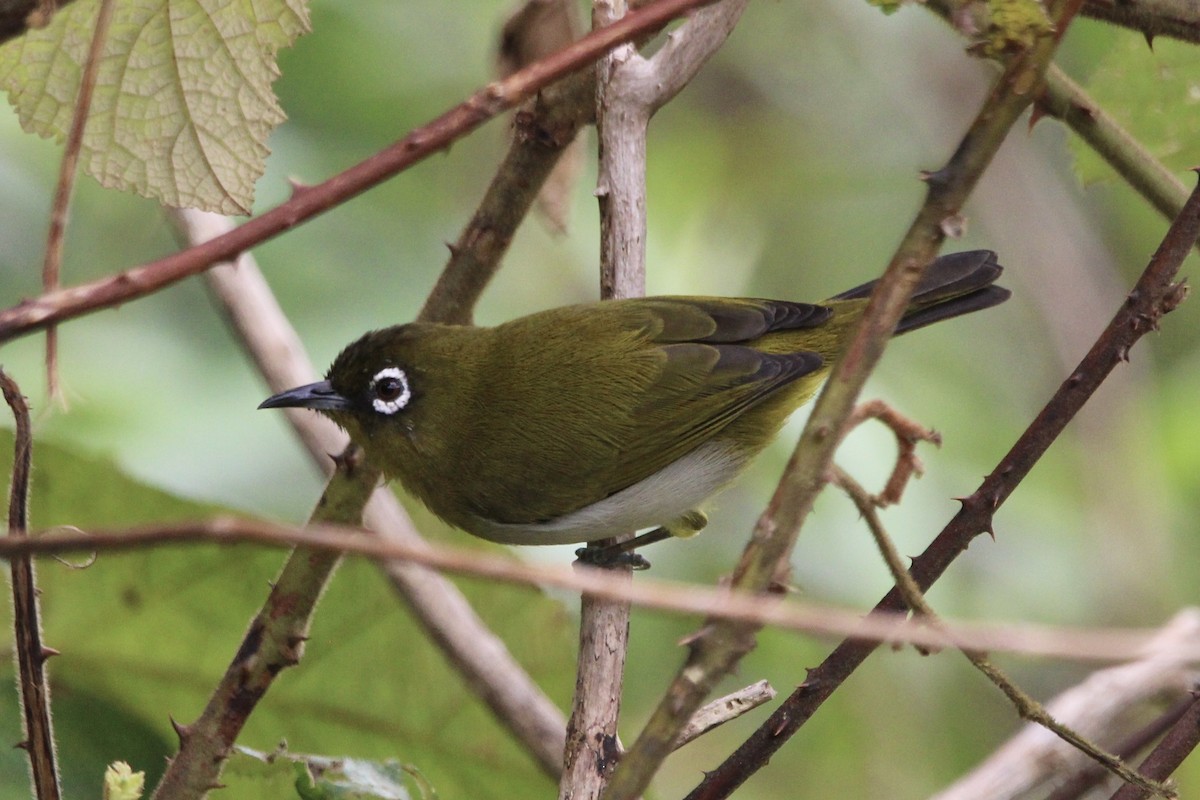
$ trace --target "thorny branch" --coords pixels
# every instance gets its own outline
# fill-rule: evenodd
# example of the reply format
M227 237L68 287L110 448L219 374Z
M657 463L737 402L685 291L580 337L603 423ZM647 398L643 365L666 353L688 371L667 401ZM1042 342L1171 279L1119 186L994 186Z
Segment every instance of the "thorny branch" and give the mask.
M1148 781L1128 768L1119 757L1106 751L1051 715L1044 706L1017 685L989 659L985 651L955 641L953 645L960 650L970 663L1008 698L1021 718L1036 723L1079 750L1124 781L1166 798L1176 795L1156 782ZM866 522L906 605L918 622L944 631L944 624L929 604L905 567L901 556L878 516L875 499L847 473L835 467L835 481L850 497Z
M60 796L59 780L51 719L49 690L45 670L45 661L58 652L43 643L35 573L31 557L16 556L10 560L15 642L25 738L18 746L27 751L37 800L57 800ZM15 444L8 512L8 540L25 540L27 536L29 484L32 454L32 437L28 405L17 384L8 374L0 370L0 388L15 418Z
M819 397L768 507L761 516L732 578L734 587L764 593L781 582L787 571L788 557L826 477L842 429L870 373L876 365L923 272L947 234L956 226L961 208L1008 133L1037 92L1057 45L1057 36L1042 35L1033 46L1010 59L945 167L927 176L928 196L876 287L861 318ZM644 730L619 766L605 800L632 800L642 794L668 753L668 746L682 724L717 683L754 645L754 627L715 620L691 644L690 652ZM1069 3L1059 2L1049 8L1057 34L1065 31L1070 22ZM723 775L729 792L765 762L765 758L748 771ZM773 714L774 731L769 733L777 749L788 736L779 734L788 725ZM704 785L715 785L711 772Z
M1193 692L1193 701L1181 716L1138 768L1140 773L1151 779L1166 780L1178 767L1200 744L1200 696ZM1142 800L1150 795L1142 788L1127 783L1114 794L1112 800Z
M88 313L142 297L231 258L367 190L456 141L499 114L518 105L540 89L589 64L613 46L658 29L672 19L712 0L657 0L607 27L592 32L576 43L476 92L467 100L378 153L318 185L297 188L290 200L209 242L93 282L50 292L0 312L0 343Z
M1086 356L974 494L962 500L962 508L922 554L913 561L909 571L921 591L925 593L978 534L993 531L993 515L1115 367L1127 359L1131 347L1145 334L1157 328L1162 316L1176 308L1187 296L1187 286L1173 281L1184 258L1200 236L1200 187L1194 190L1134 288ZM876 643L848 637L816 668L810 671L807 679L745 743L711 773L688 795L688 800L710 800L726 797L769 759L874 650ZM876 605L873 613L896 613L906 608L899 590L894 588Z
M341 557L338 551L295 548L272 585L268 599L253 620L233 658L198 719L190 724L173 723L181 746L169 764L153 795L156 800L203 797L219 785L219 778L236 739L247 720L283 669L297 665L302 656L314 610ZM353 446L337 459L337 468L311 516L311 522L356 525L361 521L363 508L380 475L361 459L361 453Z
M788 601L723 587L718 589L644 577L631 585L599 570L579 571L555 565L526 563L495 554L426 543L412 544L358 535L358 530L330 524L316 524L300 529L251 520L220 517L209 520L83 533L73 529L45 531L24 540L0 539L0 559L23 554L51 554L129 550L155 545L200 542L225 544L248 543L276 546L293 546L382 560L399 559L440 570L502 582L568 590L631 603L648 608L756 623L822 636L854 636L875 641L899 641L931 649L958 643L971 648L1076 660L1116 661L1143 657L1148 647L1153 649L1158 633L1133 629L1089 630L1023 624L1016 626L947 622L947 634L912 625L903 609L864 618L859 611ZM1172 652L1177 659L1200 661L1200 648L1179 645Z

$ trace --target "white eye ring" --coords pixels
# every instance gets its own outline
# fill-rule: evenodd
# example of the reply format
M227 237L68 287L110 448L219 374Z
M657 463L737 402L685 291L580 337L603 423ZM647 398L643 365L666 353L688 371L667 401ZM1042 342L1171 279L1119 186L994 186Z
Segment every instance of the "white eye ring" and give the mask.
M386 415L392 415L406 407L412 396L408 380L404 371L397 367L388 367L375 374L370 383L369 390L372 395L372 406L379 413Z

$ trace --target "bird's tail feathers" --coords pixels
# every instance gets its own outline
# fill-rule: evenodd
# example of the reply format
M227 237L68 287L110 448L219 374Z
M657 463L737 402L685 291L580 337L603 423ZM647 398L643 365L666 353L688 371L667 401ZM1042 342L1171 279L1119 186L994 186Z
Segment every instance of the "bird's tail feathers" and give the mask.
M915 291L909 308L897 326L896 333L904 333L940 321L987 308L1003 302L1012 294L1007 289L992 285L1003 271L994 252L986 250L974 250L940 256L929 265ZM835 300L865 298L873 289L876 281L871 281L835 296Z

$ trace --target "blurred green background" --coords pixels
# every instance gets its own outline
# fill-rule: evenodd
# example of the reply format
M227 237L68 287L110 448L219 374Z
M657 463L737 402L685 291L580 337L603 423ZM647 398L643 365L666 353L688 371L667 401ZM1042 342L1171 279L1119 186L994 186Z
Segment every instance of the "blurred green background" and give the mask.
M887 17L862 2L753 3L726 47L652 124L648 188L650 292L822 298L879 274L924 195L918 172L942 165L980 104L994 70L964 53L964 40L917 6ZM1167 226L1126 186L1112 182L1080 187L1060 124L1017 127L965 209L969 232L949 249L997 249L1014 299L998 309L905 337L891 348L867 390L942 432L943 448L922 450L928 472L884 518L904 554L918 553L1007 449L1105 325ZM40 336L5 344L0 360L32 398L38 442L59 447L43 464L35 492L41 523L110 524L194 515L217 505L290 522L303 521L322 483L278 414L255 411L266 391L196 278L150 297L69 323L61 329L61 371L70 410L50 408L45 397ZM1197 598L1200 354L1200 310L1192 301L1139 345L996 517L996 541L982 537L938 585L930 600L946 616L1077 625L1157 625ZM127 752L152 772L170 741L167 714L191 720L264 594L280 554L182 549L141 556L108 556L81 574L45 563L48 641L66 654L53 662L64 756L80 768ZM551 797L552 787L486 723L370 567L358 564L339 572L325 610L342 626L313 642L306 662L286 675L243 740L267 751L281 738L312 751L410 759L449 797L512 797L533 787ZM312 8L313 33L282 53L277 91L290 118L274 135L268 172L258 185L257 211L286 199L289 178L315 183L358 161L459 101L491 77L494 43L507 3L318 2ZM391 182L253 251L320 370L357 334L414 317L505 149L506 122L497 121ZM925 658L907 650L878 653L738 796L920 798L953 781L1018 726L997 692L953 652ZM589 164L575 194L569 233L558 237L537 219L527 221L476 316L484 324L597 295L594 166ZM8 110L0 116L0 300L6 307L39 292L41 253L60 147L23 134ZM86 178L79 184L67 239L64 282L75 285L174 250L171 227L151 201L105 191ZM888 589L886 570L848 501L831 491L821 497L794 555L795 583L812 600L865 606ZM718 502L709 530L696 540L649 550L656 576L711 582L729 571L796 440L801 413L773 449ZM548 601L531 592L474 583L474 596L531 614L501 613L506 637L557 702L570 700L575 598ZM678 642L697 622L640 612L635 615L622 736L631 742L682 657ZM767 631L728 689L765 677L786 695L828 651L831 643ZM679 797L766 717L761 710L690 746L667 762L653 796ZM1068 34L1059 63L1085 81L1107 51L1134 34L1080 20ZM851 436L837 460L866 482L882 480L894 456L888 435L870 427ZM1047 698L1085 675L1083 666L1005 657L999 659L1037 697ZM106 492L130 492L111 465L137 481L188 501L100 503ZM453 711L413 708L435 679ZM448 719L465 727L430 747L419 732ZM12 697L4 698L0 742L19 739ZM382 667L412 689L410 698L368 681ZM519 557L566 563L565 549L520 550ZM0 780L23 786L20 759L9 757ZM1183 788L1200 786L1200 765L1180 773ZM461 545L466 535L426 526L432 534ZM57 587L86 607L53 599ZM189 592L177 592L173 577L185 574Z

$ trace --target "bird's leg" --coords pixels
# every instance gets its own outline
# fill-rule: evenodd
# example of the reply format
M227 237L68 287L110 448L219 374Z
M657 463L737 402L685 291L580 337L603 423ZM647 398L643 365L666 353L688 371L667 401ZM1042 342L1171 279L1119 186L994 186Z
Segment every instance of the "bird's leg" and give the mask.
M687 538L695 535L707 525L707 516L699 510L692 510L666 526L659 527L622 542L602 547L589 546L576 550L575 554L579 562L597 567L608 568L619 566L628 566L636 571L650 568L650 562L638 553L633 552L638 548L674 537Z

